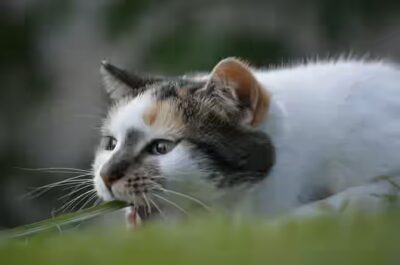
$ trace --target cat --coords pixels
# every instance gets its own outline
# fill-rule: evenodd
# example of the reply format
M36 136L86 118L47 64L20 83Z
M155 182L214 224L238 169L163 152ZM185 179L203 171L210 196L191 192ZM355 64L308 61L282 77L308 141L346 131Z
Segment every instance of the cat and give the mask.
M105 89L112 102L108 115L102 127L102 138L93 164L94 184L99 196L105 200L121 200L133 205L128 216L134 224L139 216L147 218L150 211L162 213L159 203L184 211L176 199L184 199L205 208L219 209L228 213L262 216L273 216L286 213L308 215L326 211L338 213L346 209L378 210L387 208L389 196L396 196L400 187L397 182L400 174L400 70L397 64L382 61L338 60L319 61L273 69L254 69L242 60L232 57L220 61L209 74L189 75L174 78L141 76L127 72L107 62L102 62L101 73Z

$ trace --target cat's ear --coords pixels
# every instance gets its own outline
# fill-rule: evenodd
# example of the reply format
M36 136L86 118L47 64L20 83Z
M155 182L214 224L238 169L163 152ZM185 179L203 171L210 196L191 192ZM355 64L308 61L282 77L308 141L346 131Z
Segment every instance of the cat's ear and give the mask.
M235 58L226 58L218 63L213 69L209 80L206 86L211 87L215 90L228 90L231 94L237 106L239 106L242 112L241 122L254 127L260 124L266 114L269 104L269 94L256 79L251 70L245 63Z
M118 100L124 97L129 96L135 96L144 89L146 85L155 81L149 78L144 78L134 74L129 73L111 64L106 61L102 61L100 71L105 89L109 96L113 100Z

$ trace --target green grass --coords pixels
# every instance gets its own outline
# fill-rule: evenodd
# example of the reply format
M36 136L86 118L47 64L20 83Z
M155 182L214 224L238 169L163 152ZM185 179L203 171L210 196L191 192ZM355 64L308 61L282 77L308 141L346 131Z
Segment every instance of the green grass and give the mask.
M285 265L296 264L364 264L400 264L400 214L380 216L359 216L335 218L323 218L303 220L292 220L288 219L271 222L262 222L261 220L245 221L239 224L230 222L224 218L202 218L178 224L152 224L135 231L128 231L122 228L114 227L99 229L76 230L72 233L40 235L29 239L0 242L0 264L21 264L38 265L55 264L59 265L68 264L141 264L170 264L174 265L185 264L281 264Z
M61 215L45 220L30 224L25 225L8 230L4 230L0 231L0 240L5 239L25 238L40 233L46 232L49 230L60 229L68 225L80 222L93 218L100 215L115 211L123 208L127 206L126 203L118 201L111 201L98 206L85 209L75 212L65 214Z

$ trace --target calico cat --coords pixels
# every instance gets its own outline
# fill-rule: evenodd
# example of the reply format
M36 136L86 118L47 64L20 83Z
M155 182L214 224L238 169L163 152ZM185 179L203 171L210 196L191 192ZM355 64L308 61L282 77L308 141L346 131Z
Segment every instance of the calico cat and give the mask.
M291 212L302 214L310 214L322 211L340 212L345 209L384 209L388 204L387 197L398 194L400 173L400 71L397 65L380 61L370 62L352 60L320 61L275 69L255 70L239 59L228 58L219 62L209 74L173 78L143 77L128 73L107 62L102 62L101 71L105 89L113 103L102 128L102 138L93 166L95 174L94 183L99 196L105 200L123 200L133 205L129 216L134 222L137 215L146 216L149 211L161 211L159 203L180 208L177 199L190 200L205 207L211 207L233 213L242 213L265 216Z

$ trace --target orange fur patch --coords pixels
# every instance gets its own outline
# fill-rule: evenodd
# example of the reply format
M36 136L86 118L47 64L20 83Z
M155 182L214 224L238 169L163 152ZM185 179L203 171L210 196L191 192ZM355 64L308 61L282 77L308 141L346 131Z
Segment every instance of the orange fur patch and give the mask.
M258 126L264 119L266 115L269 108L270 102L270 96L268 92L260 85L258 85L259 93L258 99L255 110L253 112L253 119L250 124L254 127Z
M183 129L184 125L182 121L180 113L176 109L172 101L159 101L148 109L144 114L143 117L144 122L148 125L156 128L166 133L179 133Z
M157 105L154 105L151 107L144 113L143 118L143 119L146 124L150 126L153 125L157 117L158 112Z

